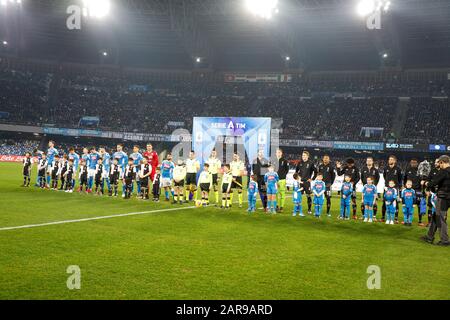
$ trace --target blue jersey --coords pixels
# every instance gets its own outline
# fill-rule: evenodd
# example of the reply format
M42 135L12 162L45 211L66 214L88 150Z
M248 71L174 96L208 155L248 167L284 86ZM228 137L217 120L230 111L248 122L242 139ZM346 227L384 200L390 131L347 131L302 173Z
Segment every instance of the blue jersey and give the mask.
M53 147L52 147L48 149L47 154L47 162L49 166L53 164L54 158L58 153L57 149L56 149Z
M401 196L403 203L404 204L408 207L412 207L414 205L416 196L415 194L415 190L411 189L405 189L401 191Z
M173 162L168 160L163 160L160 167L161 169L161 177L163 178L167 178L171 179L172 178L172 174L174 167L175 167Z
M128 162L128 157L126 153L122 151L116 151L113 155L113 159L118 159L118 165L121 166L123 171L124 171L126 166Z
M366 184L363 188L363 190L362 190L364 202L373 203L375 199L377 193L377 189L375 185L371 184L373 185Z
M99 153L95 152L93 153L91 153L88 155L89 159L89 164L88 168L91 169L96 169L96 167L98 160L100 157Z
M341 188L341 195L343 195L347 198L352 195L353 191L353 184L350 182L346 182L344 181Z
M90 157L89 159L89 154L84 154L80 157L83 158L81 159L85 161L86 167L87 168L89 167Z
M140 165L140 162L143 158L142 154L138 152L136 153L134 153L130 154L130 158L133 159L133 164L136 166Z
M384 194L384 198L386 201L391 203L392 202L397 199L397 190L394 188L389 188L391 187L387 188Z
M111 158L110 154L105 152L105 153L101 155L101 156L103 160L103 166L105 171L109 172L109 171L111 164Z
M313 182L313 185L312 190L314 194L314 196L324 198L324 193L326 189L326 186L324 182L322 181L317 181L317 180Z
M302 198L302 192L301 183L298 181L294 180L293 185L293 201L296 202L300 202L301 204Z
M250 181L248 187L248 192L247 190L248 194L254 195L252 194L255 194L258 190L258 186L257 182L253 181Z
M73 162L74 170L76 171L78 168L80 158L78 154L74 152L75 153L69 153L68 156L68 160L72 160Z
M435 193L431 193L431 197L432 211L433 215L436 211L437 201L437 195Z
M267 188L271 188L276 187L277 182L279 181L279 177L277 173L275 172L267 172L264 177L264 180L266 184Z

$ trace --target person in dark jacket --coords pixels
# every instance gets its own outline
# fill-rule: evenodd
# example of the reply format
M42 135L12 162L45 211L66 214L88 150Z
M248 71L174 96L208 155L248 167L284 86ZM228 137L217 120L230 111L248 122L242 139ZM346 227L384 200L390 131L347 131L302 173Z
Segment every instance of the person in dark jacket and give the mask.
M436 245L446 246L450 245L448 234L447 217L447 212L450 207L450 157L443 154L439 159L440 170L431 181L422 181L422 184L429 188L436 188L437 192L437 201L435 214L433 215L431 224L428 230L427 235L422 237L421 239L429 243L433 243L436 231L440 229L440 240Z
M420 210L420 204L422 200L423 196L422 191L421 178L418 172L418 166L419 164L417 159L414 158L410 160L410 163L405 172L403 176L403 184L404 186L409 179L412 183L412 188L415 192L416 196L416 199L415 204L417 205L419 221L419 225L422 226L422 216Z
M286 192L286 178L287 174L289 171L289 163L284 157L282 149L278 148L276 151L276 156L278 160L278 168L277 173L279 177L278 185L277 202L279 206L277 209L278 212L282 212L284 207Z
M308 210L308 214L312 214L311 208L312 204L312 200L311 193L312 195L311 186L311 182L315 177L317 171L313 163L310 159L310 155L308 151L303 151L301 161L297 165L295 171L300 177L302 182L303 188L303 193L306 194L307 198Z
M266 212L267 210L267 195L266 190L267 192L266 185L264 179L264 175L268 172L268 168L270 164L269 160L264 157L264 153L261 149L257 154L257 158L253 160L252 165L252 170L253 174L257 176L258 189L261 201L262 201L263 207Z
M390 155L388 159L388 165L384 168L383 173L384 178L385 182L385 191L388 187L389 181L393 180L395 184L394 188L397 189L397 194L400 194L400 190L403 184L402 173L401 168L397 164L397 159L394 155ZM383 202L382 213L382 221L385 221L386 207L385 202ZM395 223L398 223L398 202L397 200L395 218Z
M360 179L360 175L359 171L355 165L355 160L352 158L348 158L346 161L345 165L343 165L339 162L336 163L337 170L337 174L340 175L347 175L351 177L350 183L351 182L353 186L353 190L351 198L352 203L353 215L353 219L357 219L356 212L357 212L356 195L356 185Z
M427 209L428 222L427 226L428 228L431 224L432 218L432 211L433 209L431 199L431 192L436 192L436 191L434 187L432 188L426 187L426 194L428 198L427 203L428 211ZM431 170L426 180L427 181L432 181L435 176L439 171L440 170L439 159L435 159L434 166Z
M325 182L326 190L325 195L326 199L327 211L327 215L330 216L331 202L331 187L334 182L336 174L335 173L335 169L333 165L330 160L330 156L328 155L324 155L322 159L322 163L318 166L318 172L323 174L323 181Z
M375 166L373 157L367 157L366 161L366 165L361 169L361 181L363 185L363 186L367 184L367 179L368 177L372 177L374 186L378 186L380 175L379 171ZM376 200L373 206L373 216L375 221L376 221L378 206ZM363 203L361 203L361 211L363 217L365 212L365 207ZM377 199L378 197L378 192L377 194Z

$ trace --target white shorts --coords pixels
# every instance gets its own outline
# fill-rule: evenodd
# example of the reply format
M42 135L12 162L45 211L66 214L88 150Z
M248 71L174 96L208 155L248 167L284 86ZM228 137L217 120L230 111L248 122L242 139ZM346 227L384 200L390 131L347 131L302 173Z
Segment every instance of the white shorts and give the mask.
M88 178L90 177L94 177L96 172L96 170L94 169L88 169Z
M161 178L161 187L170 187L172 183L171 179L169 178Z
M104 179L108 179L109 178L109 174L108 171L103 171L102 174L102 178Z

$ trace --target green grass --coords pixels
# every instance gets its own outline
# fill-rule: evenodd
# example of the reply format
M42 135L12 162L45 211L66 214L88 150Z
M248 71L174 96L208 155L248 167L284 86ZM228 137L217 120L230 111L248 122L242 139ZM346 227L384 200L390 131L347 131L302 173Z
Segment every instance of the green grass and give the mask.
M292 207L290 197L284 214L271 216L260 213L249 216L244 209L234 208L226 213L216 208L188 209L34 228L0 231L0 299L450 299L450 249L424 244L418 239L426 230L415 226L410 228L399 225L389 226L376 223L370 225L357 221L337 221L339 199L334 198L332 218L323 218L319 222L310 216L293 218L290 213ZM85 195L21 188L21 167L17 164L0 164L0 228L131 212L147 211L174 207L168 204ZM368 276L366 270L369 265L378 265L381 269L381 290L368 290L366 284ZM66 268L70 265L78 265L81 269L81 290L68 290Z

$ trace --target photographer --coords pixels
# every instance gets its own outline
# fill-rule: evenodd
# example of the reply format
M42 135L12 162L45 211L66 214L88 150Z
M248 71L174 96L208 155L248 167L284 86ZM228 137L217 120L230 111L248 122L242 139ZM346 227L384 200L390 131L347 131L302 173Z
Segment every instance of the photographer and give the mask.
M438 228L440 231L440 240L436 245L446 246L450 245L448 236L447 217L447 212L450 205L450 157L445 155L438 158L440 169L430 182L422 181L423 185L429 188L437 187L437 198L436 211L432 218L431 224L427 235L422 237L421 239L429 243L433 243L435 234Z

